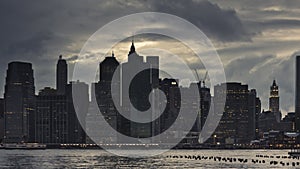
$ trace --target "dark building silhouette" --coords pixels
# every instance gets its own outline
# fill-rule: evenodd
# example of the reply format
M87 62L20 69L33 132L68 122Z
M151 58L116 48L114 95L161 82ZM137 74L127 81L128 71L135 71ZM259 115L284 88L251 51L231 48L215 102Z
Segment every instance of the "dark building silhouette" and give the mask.
M89 87L86 83L78 81L74 81L76 82L71 82L67 85L66 90L67 113L68 127L68 135L69 143L85 143L86 137L85 129L86 123L86 118L88 110L89 102L89 97L88 90L89 92ZM76 99L76 103L73 97L75 98L79 98L81 99Z
M217 128L212 136L215 143L226 144L245 144L250 143L250 141L254 139L255 135L255 105L252 101L256 99L255 97L249 97L248 85L243 85L240 83L223 83L220 85L215 86L214 91L215 92L214 99L214 106L215 106L214 110L216 114L223 114L223 115ZM219 106L221 102L225 99L221 97L224 92L226 93L226 100L225 107ZM249 98L251 98L251 104L249 104Z
M66 99L66 95L58 95L56 90L49 87L40 90L40 91L37 97L36 108L36 133L37 131L36 138L37 142L41 143L54 144L67 143L69 142L68 135L68 130L69 126L68 121L68 111Z
M276 119L279 123L281 120L281 113L279 107L279 90L278 85L277 85L275 80L273 80L273 83L271 87L270 88L269 106L269 110L272 112L276 115Z
M0 118L3 118L4 116L4 99L2 98L0 98Z
M119 65L119 63L116 59L114 55L114 53L112 53L112 56L106 57L105 58L100 64L99 66L100 72L100 82L104 82L111 83L113 75L114 75L114 73Z
M174 122L178 116L178 114L180 110L181 105L180 102L181 101L180 96L180 89L178 83L178 79L174 79L166 78L160 81L160 90L163 91L166 97L167 101L166 107L163 111L165 112L160 116L160 123L158 127L160 128L160 133L163 132L169 128ZM179 132L177 131L170 131L173 132L173 133L169 133L170 137L168 138L172 139L174 137L174 132Z
M201 125L200 129L202 129L208 116L209 110L210 110L211 102L211 96L210 89L204 86L201 86L200 89L200 127Z
M135 48L133 40L128 56L128 61L121 65L121 79L120 77L122 83L121 88L121 92L122 97L120 103L123 113L126 113L128 117L133 117L133 115L138 119L152 119L153 113L157 113L151 107L149 100L149 95L152 91L153 88L158 88L159 77L158 68L159 62L158 56L147 56L145 63L143 56L138 55ZM130 136L137 138L145 138L149 137L153 135L153 123L139 123L131 121L130 124ZM139 113L136 111L142 112L150 110L147 114L143 113ZM155 94L152 94L152 97L155 98ZM129 99L126 96L129 94ZM155 104L152 106L157 107ZM155 100L154 98L150 100ZM128 92L129 88L129 93Z
M61 56L60 54L59 59L57 63L56 76L56 84L57 94L63 95L64 94L65 94L67 82L68 82L68 68L66 60L62 59L62 54Z
M258 139L259 137L259 129L258 124L259 118L261 111L261 101L259 97L257 97L256 100L256 104L255 119L255 138Z
M32 66L30 63L20 62L12 62L8 64L6 80L4 97L5 101L5 111L4 115L5 123L5 134L4 138L6 143L34 142L35 136L35 124L34 120L35 110L35 90L33 72Z
M211 97L210 89L205 86L205 85L201 86L201 81L197 83L191 83L189 87L188 88L184 87L181 87L181 92L187 93L185 97L190 97L188 98L183 98L181 106L182 107L177 107L177 112L181 108L181 111L196 111L197 115L193 126L185 138L181 142L181 143L188 144L198 144L199 140L199 135L202 130L208 116L211 104L211 100L212 96ZM195 89L199 91L199 95L195 94L193 89ZM176 99L179 101L180 103L180 99ZM199 106L200 107L195 107L195 106ZM212 124L208 124L206 125L210 125ZM180 96L179 94L177 97ZM188 102L190 103L185 103Z
M2 98L0 98L0 142L4 141L3 140L4 134L4 99Z
M296 92L295 95L296 96L295 101L295 126L296 132L300 132L300 56L296 56L296 77L295 92Z
M280 123L277 121L276 116L273 112L269 111L263 111L260 115L258 123L259 125L259 133L260 137L263 137L263 133L266 132L268 132L272 130L281 130Z
M149 95L152 91L152 97L151 100L154 100L153 106L158 107L158 94L153 92L153 88L159 88L159 73L158 68L159 64L159 60L157 56L147 56L145 63L143 56L139 56L136 52L133 40L132 42L128 56L128 61L120 65L114 55L106 57L99 65L100 75L100 81L94 84L95 96L98 106L107 123L113 128L123 135L138 138L145 138L150 137L160 132L158 119L155 123L139 123L131 120L127 117L132 117L133 114L138 116L140 115L136 111L151 111L137 118L152 118L153 114L159 112L151 109L149 101ZM131 142L125 138L117 138L116 134L112 133L106 133L107 137L103 138L100 142L106 142L110 143L115 142L118 140L122 142ZM88 118L92 126L93 123L91 117L95 116L97 118L95 113L89 112ZM119 107L123 114L119 113L116 106ZM96 108L90 108L92 112ZM128 116L123 116L124 113ZM113 102L113 95L115 99ZM112 93L112 87L114 88ZM103 130L101 133L105 133ZM113 75L115 79L113 80Z
M111 85L113 85L119 89L119 75L120 77L119 69L117 70L119 63L115 57L113 52L111 56L105 57L105 59L101 62L99 66L100 74L100 81L94 85L96 94L96 98L99 108L107 123L114 129L121 132L129 135L130 128L128 120L118 114L117 111L115 104L120 104L118 103L113 101L111 87ZM105 139L101 139L105 142L110 143L116 143L117 139L116 135L112 133L106 133L106 131L101 131L101 129L99 130L103 133L99 133L102 135L106 135ZM112 83L112 79L115 72L118 80L113 84ZM94 131L92 132L96 132L98 131Z
M198 83L191 83L189 87L180 87L180 92L179 90L176 94L176 101L174 105L176 111L174 114L174 118L179 118L179 119L183 118L184 119L180 120L181 124L178 129L179 130L175 132L178 136L185 135L184 139L182 139L181 144L184 145L194 145L199 143L199 135L201 131L207 117L210 106L210 100L211 96L210 94L210 90L204 86L201 86L199 81ZM196 113L195 119L191 119L190 117L186 117L186 114L194 114ZM193 124L192 128L188 131L184 131L183 129L185 128L185 130L188 128L187 124L191 124L192 122ZM177 117L177 115L179 111L183 112L184 113L182 117ZM197 92L198 90L198 95L193 92ZM169 125L172 124L171 122Z
M295 131L295 112L288 112L288 114L283 118L282 122L286 123L290 123L291 128L289 128L291 129L286 131Z
M102 134L101 128L99 129L97 129L97 125L99 125L99 123L103 124L101 120L101 114L97 113L97 111L99 108L98 103L96 97L96 88L95 90L96 83L92 83L91 86L91 100L89 103L88 110L86 118L86 135L87 133L86 139L86 143L88 144L92 144L97 142L97 141L92 139L92 138L96 138L97 140L101 140L101 132Z
M294 131L295 127L294 128L295 116L294 118L292 116L294 115L290 114L289 116L286 116L284 120L281 120L281 113L279 107L279 90L278 85L277 85L275 80L274 79L273 83L270 88L269 108L269 111L263 111L259 116L258 122L259 136L258 138L264 138L265 134L271 131L276 131L285 132Z
M138 123L127 119L137 111L145 111L150 108L149 99L149 95L153 88L159 88L159 71L158 73L159 60L157 56L146 56L146 62L144 62L143 56L139 56L136 52L133 40L132 42L128 56L128 61L120 65L114 55L106 57L99 65L100 75L100 81L94 84L95 97L99 108L107 123L113 128L123 135L138 138L147 138L161 131L152 123ZM125 142L131 142L125 138L117 138L116 134L112 133L106 133L106 137L98 140L103 143L105 142L110 143L118 141ZM92 112L96 110L91 105L88 117L91 126L96 126L96 124L93 125L93 121L92 117L99 119L95 113ZM153 110L151 112L146 114L147 118L151 118L152 113L160 113ZM152 100L157 100L158 95L152 93ZM127 117L119 113L116 106L117 106L121 109L122 113L127 115ZM101 135L107 131L99 131ZM113 100L113 95L115 96L115 100ZM93 130L90 126L89 130ZM157 101L153 104L156 105ZM115 79L113 80L113 75ZM112 91L112 86L114 90Z
M287 122L295 122L295 112L288 112L284 117L282 121Z
M261 102L259 98L258 99L256 91L255 89L251 89L249 92L249 99L248 103L249 109L249 114L253 115L255 116L250 118L254 118L254 123L250 123L249 126L249 127L253 129L252 131L254 131L254 138L257 139L259 138L259 130L258 123L259 117L261 110Z
M260 115L258 123L259 125L259 134L260 138L263 138L265 133L272 131L286 132L290 132L293 131L293 119L294 121L293 113L286 116L284 120L280 121L277 121L277 114L273 112L269 111L263 111Z
M67 72L67 63L60 56L57 66L57 84L61 84L57 87L61 89L61 92L58 92L58 90L47 87L41 90L36 98L36 138L37 142L42 143L50 144L73 143L85 143L86 135L84 131L86 115L88 110L88 85L82 82L70 82L70 84L65 83L65 79L60 77L61 73ZM73 96L75 97L79 97L80 102L74 102ZM59 80L59 79L64 79L62 84ZM64 74L63 77L67 77ZM72 94L77 94L76 96Z

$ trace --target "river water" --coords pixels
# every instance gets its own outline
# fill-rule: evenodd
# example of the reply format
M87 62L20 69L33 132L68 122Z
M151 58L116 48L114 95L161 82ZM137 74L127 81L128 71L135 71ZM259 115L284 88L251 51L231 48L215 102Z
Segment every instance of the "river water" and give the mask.
M299 167L295 164L300 160L287 158L287 154L288 150L171 150L160 155L146 158L134 158L120 157L109 153L103 150L73 150L61 149L57 150L53 149L47 150L0 150L0 168L38 168L36 169L45 168L277 168L288 167L293 168L292 163ZM216 157L216 156L224 158L236 158L236 161L228 162L230 161L219 161L213 158L209 159L209 157ZM207 157L207 159L188 159L193 156ZM247 161L239 162L238 158L243 160L247 159ZM278 162L275 166L272 161L276 161ZM265 157L259 157L256 155L262 155ZM258 160L255 164L252 160ZM284 166L280 162L285 163Z

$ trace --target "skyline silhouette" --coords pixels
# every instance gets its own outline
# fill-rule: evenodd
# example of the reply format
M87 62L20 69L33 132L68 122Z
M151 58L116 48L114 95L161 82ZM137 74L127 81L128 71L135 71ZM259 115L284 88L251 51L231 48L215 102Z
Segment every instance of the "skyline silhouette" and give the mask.
M115 130L127 136L139 139L147 139L165 132L169 133L169 141L176 138L170 133L175 132L179 135L187 135L179 133L188 132L187 137L180 142L198 145L198 139L213 145L220 144L248 144L253 140L262 138L263 133L275 130L279 132L290 132L297 131L293 117L286 116L282 121L281 116L279 100L280 89L274 80L270 87L269 112L261 111L261 102L255 89L248 89L248 85L237 82L225 82L213 86L216 94L211 96L210 89L201 81L192 82L188 87L179 86L180 79L172 78L161 78L159 74L159 56L146 56L146 63L143 56L138 54L132 40L127 62L119 64L114 52L99 63L100 76L99 81L92 84L78 81L71 81L67 83L67 63L60 54L57 63L57 89L46 87L41 90L38 95L34 95L34 80L32 64L22 62L11 62L8 69L5 98L5 133L4 141L13 143L23 141L27 142L54 143L84 143L88 140L83 130L93 135L100 126L102 133L95 138L89 138L97 143L135 143L135 141L115 135L99 122L89 124L88 119L92 119L96 112L90 112L93 105L89 105L88 87L94 88L91 93L92 97L91 104L96 98L96 103L108 124ZM17 109L27 109L36 113L28 112L28 120L22 122L23 129L19 128L23 133L18 132L14 126L22 123L16 122L10 122L6 120L17 120ZM18 107L12 99L21 99L32 100L31 104L20 102ZM170 132L169 128L174 125L177 119L185 119L178 123L180 127ZM216 132L210 120L218 117L221 122L216 124ZM156 93L150 90L159 89L165 94ZM166 98L166 109L161 105L164 101L164 94ZM188 112L198 113L195 117L189 116ZM153 115L163 110L163 114L156 117ZM144 111L149 113L137 115L138 111ZM186 129L183 124L194 124ZM150 103L151 109L149 109L148 99L151 95ZM149 142L154 143L160 140L154 139ZM199 98L192 95L199 92ZM184 111L183 116L176 111ZM24 92L32 95L19 95ZM78 94L73 88L80 89ZM16 90L21 84L22 90ZM190 109L199 104L195 110ZM84 126L78 128L79 122ZM51 130L55 126L59 127L55 130ZM213 108L213 115L209 112ZM74 95L79 96L77 101ZM31 87L26 87L29 83ZM193 91L194 86L197 91ZM197 119L192 122L187 121ZM137 120L142 120L140 124ZM34 107L25 107L30 105Z

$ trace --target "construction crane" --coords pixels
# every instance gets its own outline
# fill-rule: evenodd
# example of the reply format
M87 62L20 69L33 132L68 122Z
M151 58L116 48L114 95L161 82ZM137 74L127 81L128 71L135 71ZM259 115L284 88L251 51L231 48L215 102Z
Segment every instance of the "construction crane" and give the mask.
M194 69L195 75L196 73L197 80L199 83L199 87L201 87L201 81L203 83L203 87L205 87L205 80L206 80L208 75L208 71L206 71L204 78L201 80L197 71L197 69Z
M206 71L205 75L202 81L203 83L203 87L207 87L205 86L205 82L206 80L208 75L208 71Z

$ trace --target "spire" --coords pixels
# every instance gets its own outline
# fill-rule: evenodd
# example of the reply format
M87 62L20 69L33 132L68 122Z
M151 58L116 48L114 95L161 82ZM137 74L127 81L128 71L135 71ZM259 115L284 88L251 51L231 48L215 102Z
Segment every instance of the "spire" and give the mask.
M272 86L277 86L276 81L274 78Z
M134 37L132 37L132 44L128 55L132 55L130 54L137 52L135 50L134 41Z
M112 57L114 57L114 51L112 49Z

